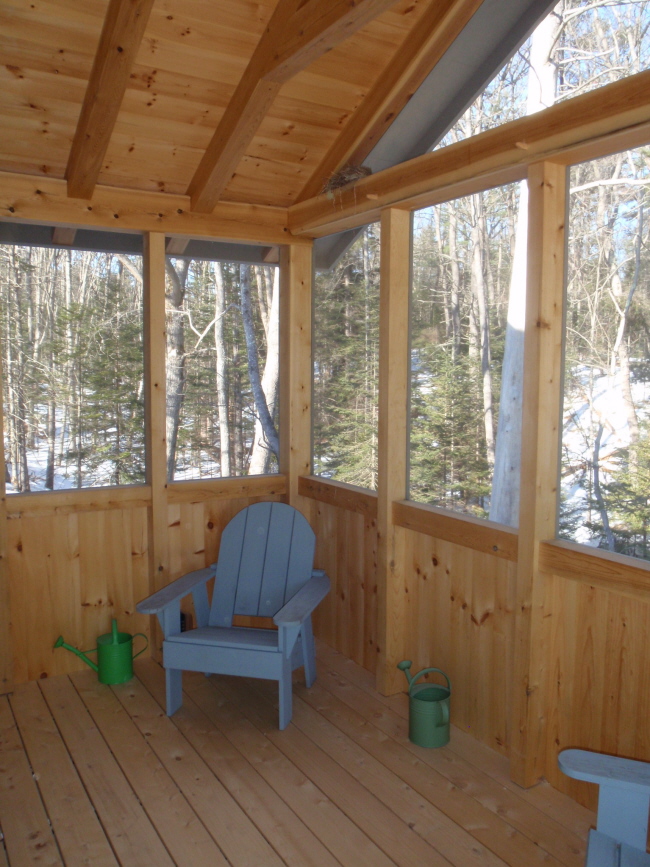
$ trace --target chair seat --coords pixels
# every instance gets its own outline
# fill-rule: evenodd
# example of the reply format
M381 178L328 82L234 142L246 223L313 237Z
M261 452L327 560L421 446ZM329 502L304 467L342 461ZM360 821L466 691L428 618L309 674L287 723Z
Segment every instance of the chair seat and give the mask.
M261 629L237 627L208 627L194 629L169 637L165 641L171 643L205 645L212 647L234 647L244 650L279 652L277 631L272 629Z

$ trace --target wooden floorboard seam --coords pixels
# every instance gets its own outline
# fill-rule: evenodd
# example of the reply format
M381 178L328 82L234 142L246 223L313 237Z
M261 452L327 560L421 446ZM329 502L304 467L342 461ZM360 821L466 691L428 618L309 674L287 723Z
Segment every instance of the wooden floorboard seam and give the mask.
M294 685L294 718L284 733L277 728L277 685L267 681L185 674L183 706L171 719L164 714L164 671L152 660L138 660L134 681L107 689L89 670L16 687L14 695L0 703L0 867L51 867L165 867L387 867L536 867L582 867L586 836L594 815L545 785L536 791L518 789L507 777L507 760L452 727L452 742L441 750L423 750L407 741L408 701L405 696L379 696L370 673L319 643L317 683L308 691L298 672Z

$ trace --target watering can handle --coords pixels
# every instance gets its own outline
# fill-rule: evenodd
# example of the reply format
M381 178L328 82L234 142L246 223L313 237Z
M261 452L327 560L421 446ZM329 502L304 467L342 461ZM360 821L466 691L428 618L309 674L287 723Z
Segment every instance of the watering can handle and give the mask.
M145 644L143 648L131 658L135 659L136 658L147 649L148 645L148 637L143 633L137 633L133 635L133 638L140 636L144 638L145 640Z
M431 672L437 672L443 675L447 682L447 687L451 692L451 684L449 679L445 672L438 668L432 668L426 668L422 670L413 677L410 682L411 686L421 677Z

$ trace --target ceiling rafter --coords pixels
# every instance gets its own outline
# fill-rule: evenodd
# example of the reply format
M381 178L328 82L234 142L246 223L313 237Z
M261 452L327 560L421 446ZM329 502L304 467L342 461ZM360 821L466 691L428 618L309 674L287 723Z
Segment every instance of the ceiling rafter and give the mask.
M397 0L307 0L301 4L296 0L280 0L231 99L187 190L194 211L210 214L218 201L283 83L393 5Z
M415 30L406 37L404 42L354 113L301 191L296 202L302 202L319 194L329 178L346 165L360 165L396 118L414 93L466 25L484 0L432 0Z
M110 0L70 153L65 176L67 181L69 196L90 200L94 191L125 92L133 64L144 34L154 0Z

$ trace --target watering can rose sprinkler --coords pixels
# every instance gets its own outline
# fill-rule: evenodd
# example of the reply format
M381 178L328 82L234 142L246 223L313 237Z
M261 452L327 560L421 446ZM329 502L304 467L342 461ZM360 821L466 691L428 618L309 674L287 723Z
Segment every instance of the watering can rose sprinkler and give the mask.
M449 741L450 734L449 711L451 684L446 674L438 668L425 668L413 677L410 673L411 660L403 660L396 666L405 673L409 687L409 740L422 747L433 748L445 746ZM447 686L428 683L415 684L418 679L430 672L437 672L445 678Z
M97 648L87 651L81 651L64 642L63 637L59 636L55 643L54 648L62 647L78 656L96 672L101 683L109 685L127 682L133 677L133 660L143 652L148 647L148 637L142 633L133 634L118 632L117 621L113 617L111 632L99 636L97 640ZM139 636L145 639L145 646L133 656L133 639ZM97 664L89 659L85 654L97 652Z

